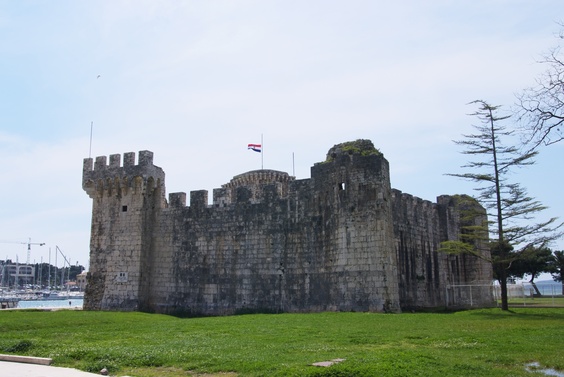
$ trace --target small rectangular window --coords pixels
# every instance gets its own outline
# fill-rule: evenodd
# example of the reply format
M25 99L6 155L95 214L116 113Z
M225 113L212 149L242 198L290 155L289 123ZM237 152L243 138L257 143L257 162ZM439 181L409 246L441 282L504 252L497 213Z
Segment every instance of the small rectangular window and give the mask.
M126 206L128 205L124 205L123 207L122 205L122 212L127 212L128 207Z

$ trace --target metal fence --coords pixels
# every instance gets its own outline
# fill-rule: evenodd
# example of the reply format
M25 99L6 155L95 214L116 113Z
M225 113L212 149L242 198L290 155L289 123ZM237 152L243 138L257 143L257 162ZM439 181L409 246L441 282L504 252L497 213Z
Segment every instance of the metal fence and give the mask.
M447 286L445 294L445 306L449 308L466 308L489 307L497 305L501 306L501 288L499 284L493 283L487 284L484 283L480 284L456 285ZM538 293L530 283L520 283L516 284L508 284L508 301L510 306L547 307L564 307L564 296L562 293L562 285L559 283L541 283L537 284Z
M479 284L457 285L449 285L446 287L445 302L445 306L449 308L458 308L479 307L492 306L492 283L487 284Z
M529 283L523 283L508 285L508 287L515 287L511 295L508 294L508 299L510 306L557 307L564 307L564 297L562 293L562 285L559 283L553 282L555 283L540 283L536 284L537 290ZM497 300L501 300L499 290L499 286L495 286L494 294Z

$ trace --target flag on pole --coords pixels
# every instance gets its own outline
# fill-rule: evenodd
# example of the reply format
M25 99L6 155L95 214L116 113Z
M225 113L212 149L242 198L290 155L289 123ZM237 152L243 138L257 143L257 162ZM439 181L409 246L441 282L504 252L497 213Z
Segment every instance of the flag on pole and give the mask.
M253 150L253 151L261 153L262 149L262 148L261 144L248 144L248 150Z

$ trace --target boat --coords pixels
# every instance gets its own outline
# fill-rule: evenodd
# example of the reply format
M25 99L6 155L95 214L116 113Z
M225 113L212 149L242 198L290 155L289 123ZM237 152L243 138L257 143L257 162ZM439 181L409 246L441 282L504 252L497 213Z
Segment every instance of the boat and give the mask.
M81 292L58 292L54 291L56 292L43 292L43 300L57 300L76 299L83 299L85 295Z

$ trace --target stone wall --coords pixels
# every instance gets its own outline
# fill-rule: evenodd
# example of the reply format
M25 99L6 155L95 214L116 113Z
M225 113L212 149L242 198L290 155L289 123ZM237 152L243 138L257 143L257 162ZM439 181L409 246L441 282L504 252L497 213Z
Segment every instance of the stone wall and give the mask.
M190 192L190 206L186 206L187 194L174 192L165 201L164 172L152 164L152 152L141 151L138 165L131 165L131 154L126 154L124 166L120 167L116 155L110 156L110 165L106 167L105 158L98 158L93 170L91 159L84 159L83 186L93 200L93 209L89 285L85 299L85 309L129 310L216 315L250 312L362 311L397 312L404 308L444 306L445 302L445 286L454 282L491 279L491 271L477 260L437 254L436 250L440 240L457 236L456 205L443 196L442 204L429 203L390 188L388 161L367 141L341 144L330 149L326 161L312 166L310 179L296 180L287 173L269 170L253 171L239 175L219 189L213 191L212 205L208 205L208 191ZM491 302L491 296L483 299L484 303Z
M461 222L459 216L459 201L456 196L441 195L436 204L393 189L393 218L398 262L401 305L403 309L415 309L428 307L453 306L462 306L458 303L467 301L465 297L459 297L456 301L449 287L463 285L481 285L474 288L474 294L479 305L488 305L492 303L490 289L482 285L490 285L492 280L491 265L482 259L469 255L453 255L437 252L441 242L447 240L456 240L461 231ZM485 210L480 206L476 221L484 221L486 217ZM487 258L488 250L481 244L482 254ZM456 290L458 295L464 294L465 290Z

